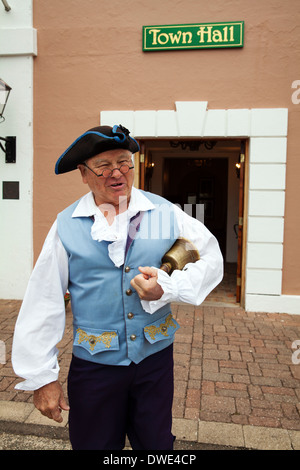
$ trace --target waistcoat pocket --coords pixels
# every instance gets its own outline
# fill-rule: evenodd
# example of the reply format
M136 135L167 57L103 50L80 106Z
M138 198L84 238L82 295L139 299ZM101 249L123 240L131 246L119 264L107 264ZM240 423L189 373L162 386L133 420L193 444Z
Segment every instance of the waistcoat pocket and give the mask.
M110 331L106 330L97 329L83 328L78 327L75 331L76 332L73 345L82 347L92 355L105 351L119 350L119 343L118 332L113 330Z
M176 320L173 318L171 312L169 314L162 318L144 327L144 334L147 340L152 344L162 340L169 339L173 337L175 333L180 327Z

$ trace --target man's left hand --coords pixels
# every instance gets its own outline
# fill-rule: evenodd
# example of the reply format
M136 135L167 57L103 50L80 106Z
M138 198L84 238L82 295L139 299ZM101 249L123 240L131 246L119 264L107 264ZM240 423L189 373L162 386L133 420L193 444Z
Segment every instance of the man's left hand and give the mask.
M164 292L160 285L157 282L158 277L157 273L157 269L149 267L139 267L139 271L142 273L134 277L131 281L131 285L137 292L141 300L151 301L160 299Z

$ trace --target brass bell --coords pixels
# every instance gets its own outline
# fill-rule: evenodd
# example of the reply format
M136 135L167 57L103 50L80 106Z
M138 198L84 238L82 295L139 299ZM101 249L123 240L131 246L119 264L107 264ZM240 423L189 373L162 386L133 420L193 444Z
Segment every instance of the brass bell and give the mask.
M183 238L178 238L170 249L163 257L161 261L162 263L160 268L170 275L175 269L182 270L187 263L192 263L198 261L200 258L199 252L195 246L190 240Z

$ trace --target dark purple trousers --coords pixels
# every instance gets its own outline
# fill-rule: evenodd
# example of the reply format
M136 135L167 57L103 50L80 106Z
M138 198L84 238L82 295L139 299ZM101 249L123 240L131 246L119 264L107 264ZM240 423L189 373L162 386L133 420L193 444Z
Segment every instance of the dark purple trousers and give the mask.
M74 450L123 450L125 443L125 438L127 434L133 450L172 450L174 438L171 432L172 420L173 382L173 349L172 345L165 349L148 357L138 364L132 363L128 366L110 366L97 364L77 358L73 355L68 378L68 390L70 410L69 415L69 430L71 444Z

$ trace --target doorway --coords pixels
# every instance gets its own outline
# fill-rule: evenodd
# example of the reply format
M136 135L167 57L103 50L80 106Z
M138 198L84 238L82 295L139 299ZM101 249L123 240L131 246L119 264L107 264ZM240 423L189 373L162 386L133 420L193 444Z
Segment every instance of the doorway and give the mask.
M145 140L141 142L140 175L140 188L159 194L174 203L180 204L183 209L188 203L190 216L196 217L196 208L198 204L204 204L204 224L217 238L223 255L225 272L223 281L208 297L205 301L240 304L242 296L242 278L244 187L244 169L245 141L238 139L184 141L186 140L171 141L165 140Z
M215 236L218 240L224 259L226 255L227 201L228 171L228 158L207 158L171 157L165 159L164 166L164 177L163 196L171 202L178 203L183 208L187 205L191 205L193 217L196 217L196 206L200 204L204 204L204 222L206 226Z

